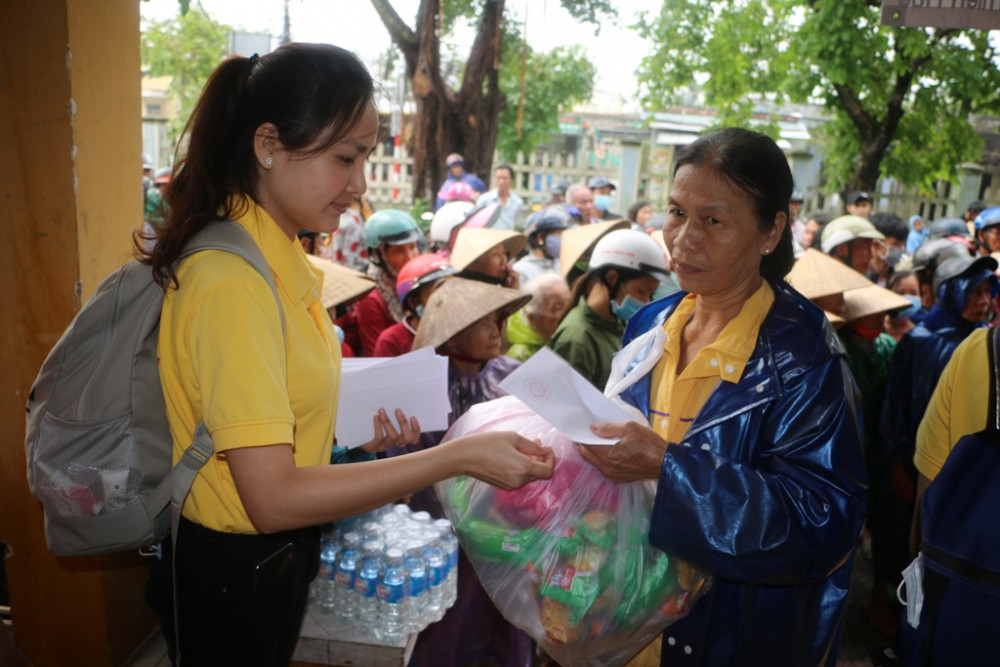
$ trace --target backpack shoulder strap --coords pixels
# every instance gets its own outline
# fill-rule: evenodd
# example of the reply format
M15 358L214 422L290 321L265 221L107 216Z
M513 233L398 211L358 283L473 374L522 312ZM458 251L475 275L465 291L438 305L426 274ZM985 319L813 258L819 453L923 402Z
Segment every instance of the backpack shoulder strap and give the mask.
M192 238L185 247L181 255L182 258L204 250L219 250L232 253L244 259L263 277L271 290L278 308L283 336L286 330L282 305L273 275L262 252L248 232L237 222L230 220L218 220L208 224Z
M997 351L1000 344L1000 328L992 326L987 335L987 343L990 375L988 415L986 427L987 431L1000 431L1000 407L997 402L1000 398L1000 370L998 366L1000 362L1000 352Z

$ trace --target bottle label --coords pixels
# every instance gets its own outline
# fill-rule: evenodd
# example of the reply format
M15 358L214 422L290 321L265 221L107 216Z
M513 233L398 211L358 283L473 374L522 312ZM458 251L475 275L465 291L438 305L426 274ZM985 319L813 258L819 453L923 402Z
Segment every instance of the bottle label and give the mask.
M364 597L374 597L377 592L377 577L367 577L362 574L355 577L354 584L355 591Z
M354 572L346 570L338 569L335 576L335 580L337 585L344 588L353 588L354 584Z
M379 599L388 603L401 603L405 598L405 590L403 582L396 584L392 584L384 582L380 582L377 586L377 594Z
M319 568L318 577L323 580L330 580L334 578L335 574L335 568L333 564L328 562L322 562L322 560Z
M411 597L416 597L421 595L427 591L429 583L427 576L413 576L411 573L410 583L411 581L411 588L410 593Z
M433 566L429 568L431 575L431 580L430 582L431 586L438 586L447 578L447 563L442 564Z

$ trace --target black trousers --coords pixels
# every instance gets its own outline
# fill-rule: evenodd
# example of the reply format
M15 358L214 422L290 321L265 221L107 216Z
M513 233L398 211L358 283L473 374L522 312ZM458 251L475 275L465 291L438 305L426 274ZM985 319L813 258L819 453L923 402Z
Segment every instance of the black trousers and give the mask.
M285 666L291 661L307 603L309 584L317 573L319 556L319 532L316 527L266 535L242 535L217 532L182 518L178 536L176 570L179 613L181 667L213 666ZM147 600L158 614L172 664L177 664L174 623L170 541L164 541L163 557L154 563L146 589Z

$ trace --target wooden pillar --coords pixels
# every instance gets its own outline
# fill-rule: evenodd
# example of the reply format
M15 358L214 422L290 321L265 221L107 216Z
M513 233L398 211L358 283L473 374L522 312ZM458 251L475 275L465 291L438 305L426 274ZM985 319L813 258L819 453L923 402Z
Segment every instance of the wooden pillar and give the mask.
M119 665L153 626L152 614L141 599L146 567L132 554L101 558L54 558L45 548L40 507L26 488L24 448L24 405L30 385L45 355L100 279L130 256L131 232L141 223L141 113L138 0L32 0L28 2L0 2L0 227L6 234L0 246L0 522L0 538L13 550L6 562L16 643L37 667L69 665Z

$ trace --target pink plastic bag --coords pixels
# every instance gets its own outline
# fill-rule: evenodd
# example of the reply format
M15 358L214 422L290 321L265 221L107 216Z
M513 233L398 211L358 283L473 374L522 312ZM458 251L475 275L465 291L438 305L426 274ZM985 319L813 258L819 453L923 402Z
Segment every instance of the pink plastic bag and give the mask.
M552 448L557 459L552 479L535 481L513 491L502 490L469 477L458 477L438 484L436 489L479 579L505 618L532 636L547 653L562 665L614 665L623 664L673 622L684 616L710 582L705 575L648 544L652 486L641 483L615 484L579 456L577 446L513 396L475 405L452 426L444 440L475 433L512 430Z

